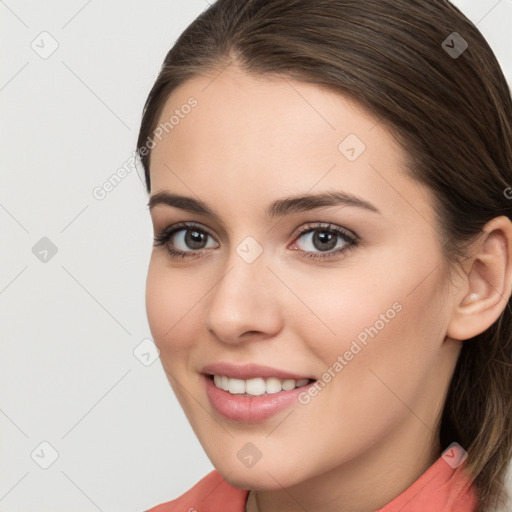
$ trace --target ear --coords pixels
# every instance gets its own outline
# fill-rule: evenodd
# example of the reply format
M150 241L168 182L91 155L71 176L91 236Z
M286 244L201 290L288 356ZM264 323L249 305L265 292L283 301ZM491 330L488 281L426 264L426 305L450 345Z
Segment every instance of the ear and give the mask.
M447 328L447 337L459 340L467 340L483 332L497 320L507 305L512 292L512 222L507 216L500 216L493 219L487 223L476 243L470 258L464 262L465 276L455 298L453 313Z

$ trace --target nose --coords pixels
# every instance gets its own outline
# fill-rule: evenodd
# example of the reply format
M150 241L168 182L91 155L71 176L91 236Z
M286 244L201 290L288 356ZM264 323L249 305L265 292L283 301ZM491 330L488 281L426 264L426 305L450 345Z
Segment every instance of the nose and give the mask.
M223 343L232 344L238 344L245 341L270 338L279 333L283 326L283 305L279 297L279 281L266 264L266 261L262 254L255 262L247 263L234 252L233 257L229 259L222 276L215 286L210 294L205 317L205 328Z

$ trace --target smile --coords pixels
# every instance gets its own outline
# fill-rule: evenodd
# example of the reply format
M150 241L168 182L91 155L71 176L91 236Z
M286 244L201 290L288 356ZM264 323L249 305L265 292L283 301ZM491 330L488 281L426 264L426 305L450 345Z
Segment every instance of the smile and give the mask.
M304 386L313 381L307 378L298 380L292 379L281 379L274 377L266 378L258 377L245 380L241 379L218 375L213 375L212 377L216 387L234 395L257 396L268 394L273 394L285 391L290 391L298 387Z

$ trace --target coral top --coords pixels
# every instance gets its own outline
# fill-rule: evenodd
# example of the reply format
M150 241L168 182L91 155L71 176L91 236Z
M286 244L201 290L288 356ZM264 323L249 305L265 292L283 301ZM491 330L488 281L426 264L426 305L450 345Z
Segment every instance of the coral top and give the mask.
M458 444L452 443L443 453L441 457L417 480L407 489L386 505L375 512L475 512L478 505L476 489L469 479L462 470L465 464L465 452ZM236 488L227 483L216 470L213 470L186 492L175 500L158 505L146 512L244 512L249 491Z

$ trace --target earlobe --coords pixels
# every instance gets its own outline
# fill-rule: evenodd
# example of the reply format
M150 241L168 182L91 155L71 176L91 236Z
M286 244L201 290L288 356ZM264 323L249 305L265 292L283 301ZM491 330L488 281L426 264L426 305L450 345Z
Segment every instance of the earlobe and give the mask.
M457 301L454 305L453 313L447 329L447 336L453 339L462 340L467 340L483 332L497 320L505 308L511 296L512 284L512 222L505 215L493 219L484 227L483 232L476 243L471 257L468 261L468 271L459 290L465 289L455 296Z

